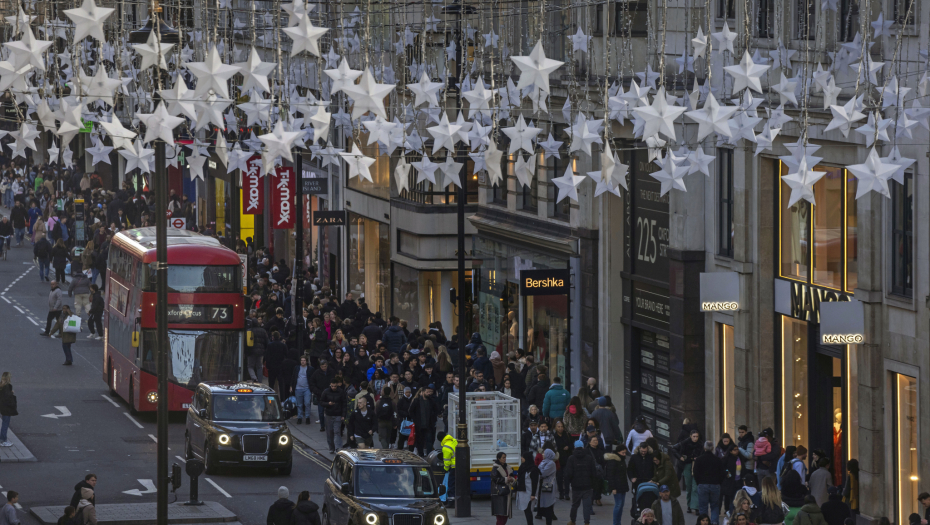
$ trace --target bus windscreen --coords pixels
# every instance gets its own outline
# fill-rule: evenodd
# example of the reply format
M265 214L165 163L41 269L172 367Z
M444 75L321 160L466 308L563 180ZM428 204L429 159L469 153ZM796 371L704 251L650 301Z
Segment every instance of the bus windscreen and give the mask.
M241 332L226 330L168 330L168 336L171 352L169 363L169 381L194 389L201 381L233 381L238 380L240 340ZM156 372L155 330L143 330L143 369L152 373Z
M207 266L185 265L168 265L168 293L241 293L241 266ZM152 264L145 285L145 291L155 291L156 273Z

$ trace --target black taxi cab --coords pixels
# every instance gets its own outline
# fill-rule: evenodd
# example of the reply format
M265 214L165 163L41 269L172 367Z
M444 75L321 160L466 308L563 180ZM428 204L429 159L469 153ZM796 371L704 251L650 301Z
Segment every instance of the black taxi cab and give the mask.
M448 515L439 498L445 491L444 486L435 484L429 465L425 460L407 450L347 449L339 451L334 459L329 476L325 483L322 516L322 525L447 525Z
M283 475L289 475L292 467L293 439L285 421L294 415L291 411L282 409L275 391L263 384L252 382L203 382L198 385L187 413L185 436L185 451L187 459L198 458L203 460L207 474L213 474L218 468L227 466L246 467L275 468Z

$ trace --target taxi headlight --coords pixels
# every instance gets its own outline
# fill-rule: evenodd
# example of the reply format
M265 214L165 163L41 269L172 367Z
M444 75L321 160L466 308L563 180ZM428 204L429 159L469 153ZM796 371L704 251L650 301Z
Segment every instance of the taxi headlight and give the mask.
M231 440L229 435L225 434L221 434L220 436L219 434L218 440L219 444L223 445L227 445L229 444Z
M434 518L434 525L442 525L444 524L446 520L445 516L441 514L437 514Z
M280 445L284 446L288 444L290 440L289 436L285 434L281 434L283 435L280 435L278 441L279 445Z
M367 513L365 516L365 522L369 525L376 525L378 522L378 516L374 513Z

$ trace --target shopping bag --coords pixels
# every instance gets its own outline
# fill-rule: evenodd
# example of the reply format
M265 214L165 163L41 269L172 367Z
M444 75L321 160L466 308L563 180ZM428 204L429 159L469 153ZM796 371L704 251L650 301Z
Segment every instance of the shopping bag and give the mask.
M408 447L413 447L415 444L415 435L416 431L415 429L415 425L411 424L410 429L410 433L407 442Z
M82 320L80 316L76 315L72 315L66 318L63 331L67 333L77 333L81 332L81 324Z
M409 436L412 431L413 425L412 421L406 419L401 422L401 424L399 429L399 433L403 436Z

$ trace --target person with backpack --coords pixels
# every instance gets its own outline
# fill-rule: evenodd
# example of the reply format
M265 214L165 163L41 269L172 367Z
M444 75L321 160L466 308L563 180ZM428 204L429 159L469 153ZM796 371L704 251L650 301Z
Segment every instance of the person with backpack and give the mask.
M81 489L81 498L78 504L76 512L71 521L71 525L97 525L96 507L93 502L94 498L94 490L85 487Z
M576 520L579 506L583 506L584 523L589 525L592 512L593 490L595 481L597 481L593 454L585 450L585 444L580 439L574 443L574 449L566 467L563 480L571 487L571 496L572 502L570 513L569 525L574 525Z

